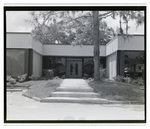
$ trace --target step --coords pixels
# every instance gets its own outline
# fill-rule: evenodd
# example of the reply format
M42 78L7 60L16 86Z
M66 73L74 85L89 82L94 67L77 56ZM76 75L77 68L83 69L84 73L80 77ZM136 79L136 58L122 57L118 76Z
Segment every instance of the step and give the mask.
M99 96L99 94L92 92L54 92L50 95L53 97L71 97L82 98L80 97L89 98L98 98Z
M84 88L86 87L82 88L81 86L80 88L68 87L59 87L55 89L57 90L56 91L69 92L94 92L94 89L89 87Z
M39 102L46 103L81 103L96 104L107 104L109 101L105 99L97 98L78 98L64 97L50 97L46 98L41 99L41 101Z

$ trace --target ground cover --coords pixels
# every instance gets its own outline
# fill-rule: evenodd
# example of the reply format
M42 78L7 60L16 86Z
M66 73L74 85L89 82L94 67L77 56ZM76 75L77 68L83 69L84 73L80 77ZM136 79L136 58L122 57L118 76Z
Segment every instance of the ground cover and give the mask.
M141 90L140 86L136 86L125 83L123 83L112 81L111 82L107 81L87 81L88 84L93 88L96 93L99 93L100 97L103 98L110 100L121 101L132 101L143 102L145 101L145 97L144 90Z
M45 80L39 81L41 80L37 81L29 81L23 84L30 84L31 86L27 91L22 94L29 97L34 97L43 98L48 97L52 94L51 93L55 91L58 86L59 86L62 81L62 79L56 79L52 80Z

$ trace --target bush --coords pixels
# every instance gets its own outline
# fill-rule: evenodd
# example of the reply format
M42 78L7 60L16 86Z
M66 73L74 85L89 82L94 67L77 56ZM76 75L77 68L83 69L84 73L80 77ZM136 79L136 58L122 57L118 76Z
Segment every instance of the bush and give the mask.
M42 74L42 78L49 79L53 79L54 75L54 71L51 69L43 69Z
M124 78L123 76L118 75L115 77L113 77L114 80L118 82L123 82Z
M7 82L9 82L9 81L11 78L12 77L7 75Z
M144 82L145 83L143 78L141 77L139 77L135 80L133 80L133 84L140 85L140 86L144 86Z
M16 84L16 79L12 78L9 79L10 84Z
M100 68L100 79L102 79L107 78L106 73L106 69L104 69Z
M131 83L131 78L129 77L124 77L123 80L123 82L127 83Z
M38 75L32 75L28 77L30 78L28 79L35 80L39 80L40 76Z
M25 73L25 74L17 76L17 78L20 83L26 81L27 77L27 73Z

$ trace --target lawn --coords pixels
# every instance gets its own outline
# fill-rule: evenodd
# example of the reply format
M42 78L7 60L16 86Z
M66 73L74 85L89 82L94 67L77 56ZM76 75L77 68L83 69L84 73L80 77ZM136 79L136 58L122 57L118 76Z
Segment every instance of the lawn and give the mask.
M103 81L89 81L88 83L93 89L94 87L95 92L98 93L99 93L100 97L103 98L110 100L121 101L131 101L144 102L145 100L144 96L145 98L144 90L141 90L139 86L130 85L126 83L122 83L111 81L113 82Z
M59 86L62 81L62 79L53 79L55 80L51 80L35 81L29 81L24 84L29 84L31 85L30 89L23 93L23 95L30 97L34 97L43 98L48 97L52 94L51 93L55 91L58 86Z

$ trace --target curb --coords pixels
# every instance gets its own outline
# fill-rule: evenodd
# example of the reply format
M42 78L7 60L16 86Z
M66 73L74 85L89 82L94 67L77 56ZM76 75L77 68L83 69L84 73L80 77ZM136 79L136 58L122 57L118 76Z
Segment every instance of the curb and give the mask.
M106 102L104 103L95 103L97 104L136 104L141 105L146 104L144 102L130 101L114 101L108 100L107 103ZM23 92L22 95L29 98L37 101L42 103L44 102L41 102L42 99L38 97L31 97L27 95L26 96ZM54 103L53 101L52 103ZM87 104L86 102L85 104ZM56 103L57 103L57 102L56 101ZM89 102L89 104L90 104L90 103ZM94 104L94 103L93 102L93 104Z
M108 103L104 102L106 103L95 103L98 104L135 104L142 105L146 103L142 102L130 101L112 101L108 100ZM45 103L40 101L43 99L36 97L31 97L27 95L26 95L23 93L22 95L31 99L35 100L39 102L43 103ZM53 101L52 103L54 103ZM58 103L57 101L56 103ZM86 102L85 104L87 104ZM90 104L90 103L89 102L89 104ZM91 102L91 104L92 104L92 103ZM93 102L93 104L94 104L94 103Z
M146 103L143 102L131 101L108 101L108 104L137 104L142 105Z
M41 100L41 98L35 97L31 97L27 95L26 96L23 92L22 95L29 98L40 102Z
M24 90L20 89L8 89L5 91L10 92L22 92Z

